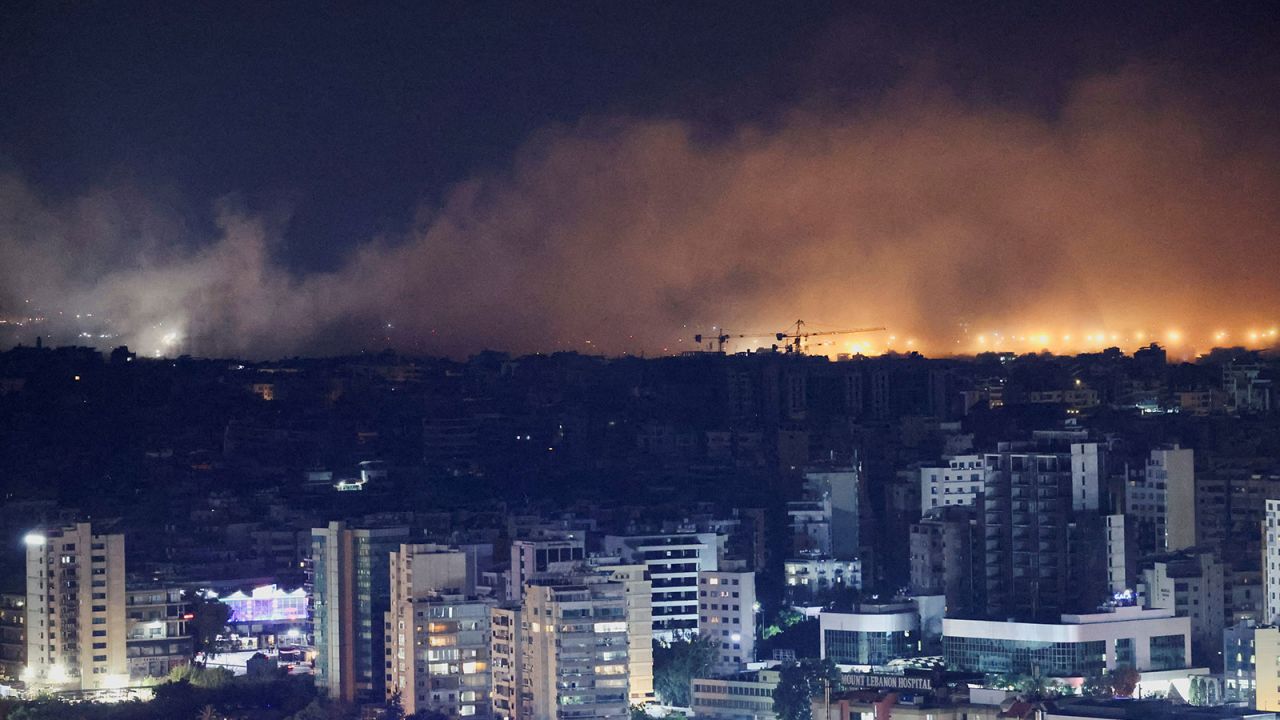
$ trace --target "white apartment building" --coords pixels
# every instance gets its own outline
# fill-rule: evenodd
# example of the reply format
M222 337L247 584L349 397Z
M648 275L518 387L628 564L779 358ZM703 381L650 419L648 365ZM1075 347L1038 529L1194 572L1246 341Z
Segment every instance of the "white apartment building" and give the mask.
M1145 525L1154 543L1154 551L1174 551L1196 546L1196 524L1194 458L1193 450L1175 446L1152 450L1141 479L1131 479L1126 487L1126 515Z
M597 569L611 581L623 583L626 602L626 612L628 627L628 684L630 705L642 705L655 701L653 660L652 607L652 589L645 565L624 565L602 566Z
M1101 487L1106 474L1106 452L1099 443L1088 442L1070 444L1072 477L1072 503L1074 511L1097 511L1100 507Z
M699 614L699 633L716 645L718 653L712 671L717 676L737 673L755 659L756 613L755 572L702 571L698 576Z
M857 560L838 560L830 557L816 556L806 556L788 559L784 563L784 576L787 594L799 601L815 598L819 594L826 591L846 588L861 589L861 562Z
M129 671L126 654L125 540L122 534L96 534L89 522L34 531L25 536L26 553L27 665L22 677L31 687L64 690L89 690L118 688L128 685Z
M931 509L955 505L973 505L983 492L985 474L983 456L979 455L958 455L948 459L946 467L922 467L920 471L921 497L921 515L927 514Z
M644 564L650 580L653 619L652 629L654 640L667 641L697 633L698 625L698 572L718 569L718 550L722 541L716 533L671 533L663 534L624 536L604 536L604 547L606 555L620 558L624 564Z
M1126 530L1125 517L1122 513L1105 516L1106 529L1107 567L1108 588L1113 593L1122 593L1131 588L1129 581L1129 569L1134 558L1130 558L1131 550L1129 543L1133 540L1126 538Z
M945 467L926 467L920 469L922 516L935 508L958 505L971 506L983 495L986 469L983 455L968 454L949 457ZM1074 511L1097 510L1100 506L1101 484L1106 472L1106 450L1095 442L1070 442L1069 457L1072 479L1072 504ZM1036 440L1048 442L1083 439L1087 434L1080 431L1040 431L1035 434Z
M1263 571L1264 583L1264 596L1262 624L1274 624L1280 621L1280 499L1267 499L1265 504L1264 547Z

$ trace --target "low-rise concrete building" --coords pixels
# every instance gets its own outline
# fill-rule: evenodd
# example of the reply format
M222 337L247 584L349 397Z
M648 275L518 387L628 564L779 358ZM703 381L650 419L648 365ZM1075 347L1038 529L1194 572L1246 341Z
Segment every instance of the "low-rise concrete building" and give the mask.
M779 682L779 672L774 669L762 669L710 678L695 678L692 683L692 711L698 717L713 720L777 720L773 697Z
M193 617L182 588L165 586L132 585L126 589L126 652L130 682L136 682L151 678L163 678L173 670L188 665L193 654L193 639L188 625Z
M948 668L959 671L1064 678L1083 678L1098 677L1121 666L1133 667L1140 672L1176 670L1190 668L1190 617L1176 617L1173 609L1147 609L1130 606L1084 615L1063 615L1059 623L1006 622L947 618L943 620L943 651Z

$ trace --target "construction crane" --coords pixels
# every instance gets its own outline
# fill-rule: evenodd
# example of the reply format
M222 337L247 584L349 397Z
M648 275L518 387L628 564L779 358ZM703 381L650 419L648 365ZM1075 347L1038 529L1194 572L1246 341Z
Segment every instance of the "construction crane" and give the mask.
M698 334L694 336L694 341L700 345L705 339L708 343L708 350L713 342L718 352L723 352L727 342L732 339L772 337L788 352L802 353L809 339L817 336L840 335L884 331L885 327L872 327L843 330L821 331L805 331L806 323L802 320L797 320L794 326L794 332L756 333L733 334L727 332L722 328L718 335L708 335Z
M818 331L805 331L806 323L802 320L797 320L794 326L794 332L776 333L775 337L780 343L784 343L787 352L802 353L810 338L821 336L854 334L881 331L886 331L885 327L880 326L842 330Z
M720 334L716 335L706 336L697 333L694 337L695 342L700 345L705 339L708 343L708 350L712 349L710 344L715 343L717 352L723 353L726 343L731 339L772 337L777 333L761 333L731 334L720 327Z

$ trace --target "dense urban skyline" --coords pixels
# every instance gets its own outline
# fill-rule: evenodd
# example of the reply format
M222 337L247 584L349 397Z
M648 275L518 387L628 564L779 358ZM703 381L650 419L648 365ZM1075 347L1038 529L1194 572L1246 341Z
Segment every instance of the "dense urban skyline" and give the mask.
M107 346L126 343L146 354L265 357L375 349L461 355L484 348L662 354L692 349L694 333L779 331L799 317L824 328L884 325L889 331L828 346L835 352L1029 350L1075 351L1158 340L1185 357L1217 345L1269 346L1280 319L1275 239L1280 232L1275 13L1261 3L1222 10L1165 7L959 10L938 2L909 10L874 3L858 11L762 4L742 13L721 7L636 6L618 15L577 9L470 12L455 8L315 14L287 6L217 16L193 9L91 8L17 12L5 31L5 94L15 100L0 127L0 305L6 344L35 341L28 318L47 317L50 340Z
M6 7L0 37L0 720L1280 720L1280 10L1275 4L866 2L374 3L347 5L226 1L215 3L35 3Z

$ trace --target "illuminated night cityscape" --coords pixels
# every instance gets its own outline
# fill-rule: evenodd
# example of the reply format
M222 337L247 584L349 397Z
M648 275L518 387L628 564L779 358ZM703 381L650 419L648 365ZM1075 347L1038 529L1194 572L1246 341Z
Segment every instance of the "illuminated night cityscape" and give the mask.
M0 720L1278 720L1280 712L1280 10L1275 5L924 3L363 4L146 3L17 4L0 30L0 417Z

